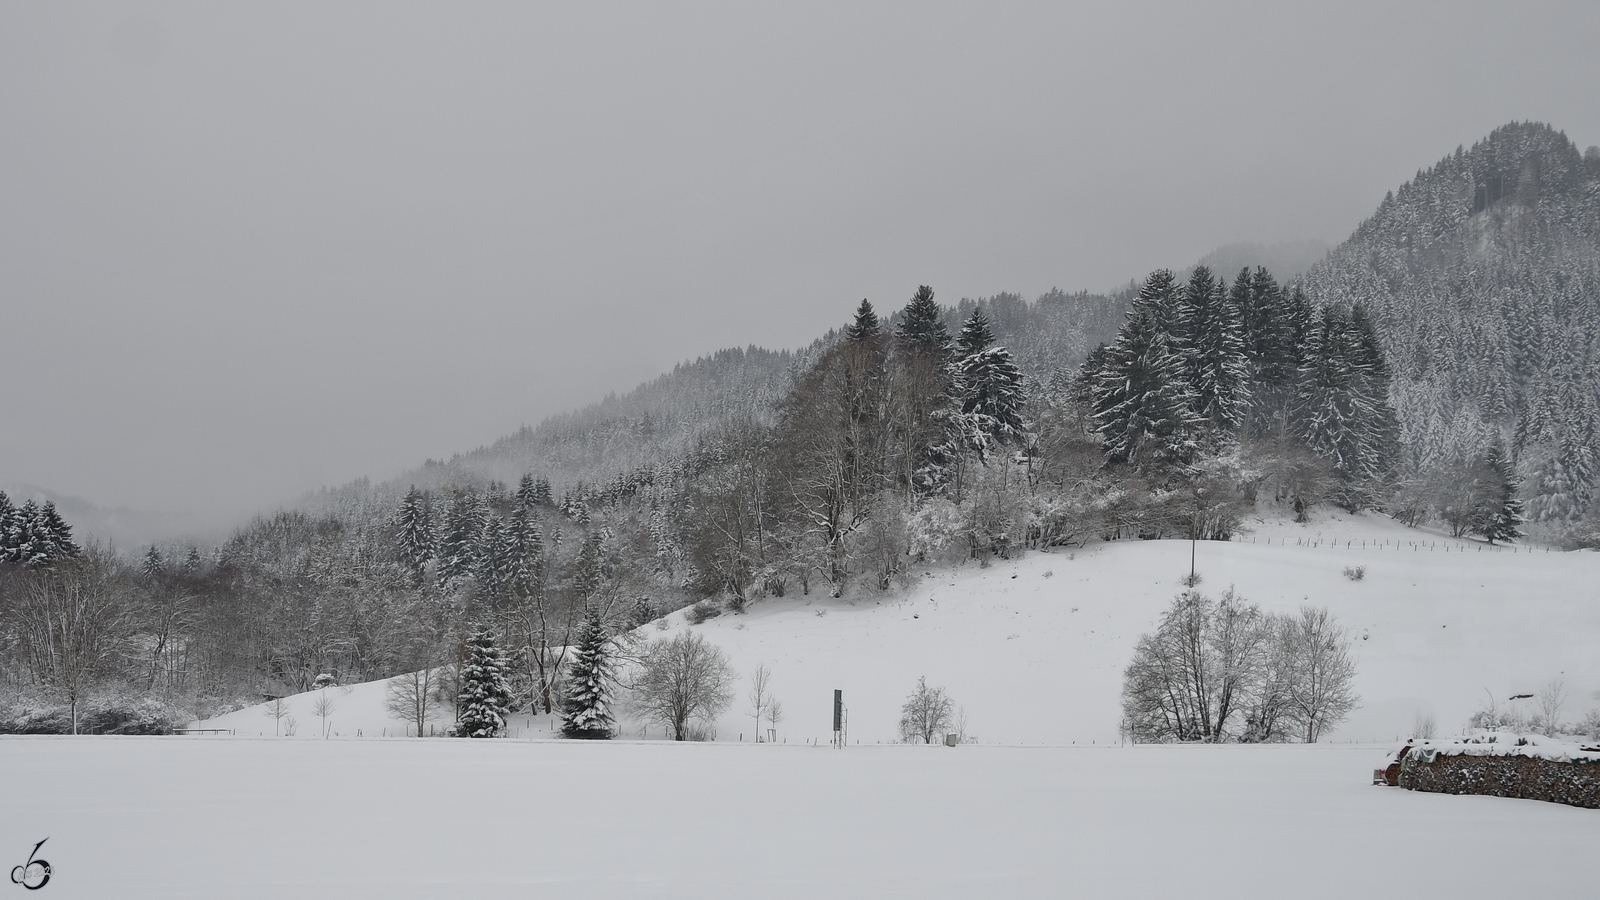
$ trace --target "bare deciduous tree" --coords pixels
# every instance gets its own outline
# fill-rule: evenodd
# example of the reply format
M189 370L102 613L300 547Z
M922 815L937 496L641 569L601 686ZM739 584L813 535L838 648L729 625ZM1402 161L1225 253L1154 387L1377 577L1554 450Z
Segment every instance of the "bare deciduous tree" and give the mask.
M37 679L62 693L71 709L73 735L78 733L80 704L86 692L103 677L118 669L129 653L128 641L134 628L131 606L118 578L119 565L109 551L93 546L79 559L25 578L20 597L12 612L16 632Z
M275 737L280 734L283 720L288 717L290 710L287 698L281 697L275 697L268 701L263 710L263 714L267 717L273 718L275 723Z
M737 678L722 651L699 634L685 631L669 639L652 643L641 656L639 676L633 685L638 706L648 719L666 727L674 740L687 740L690 720L710 720L726 709L732 698L732 686Z
M903 706L900 722L900 733L903 740L912 744L919 738L926 744L947 730L950 724L953 710L953 703L942 687L930 688L924 676L919 678L916 688Z
M1418 710L1414 718L1412 737L1420 739L1430 739L1436 736L1437 727L1435 719L1432 714Z
M761 723L768 715L775 701L770 689L770 671L763 665L758 665L752 675L750 692L748 696L750 707L755 723L755 741L761 742Z
M322 733L325 738L328 733L328 718L335 707L334 701L327 696L326 689L322 689L313 708L313 713L322 719Z
M1561 730L1561 718L1566 700L1566 692L1563 679L1557 677L1539 691L1537 697L1542 727L1547 735L1553 736Z
M426 722L434 717L439 708L437 696L443 672L442 668L425 666L420 669L391 678L387 685L386 708L391 714L415 728L417 737L426 736Z
M767 711L767 720L770 729L769 736L769 740L776 740L776 728L783 721L784 715L782 705L780 701L773 699L768 706Z
M1359 702L1351 687L1355 672L1354 663L1349 654L1349 639L1344 629L1336 624L1326 608L1302 608L1298 618L1293 620L1289 632L1294 663L1289 690L1291 708L1302 730L1303 739L1309 743L1315 742L1327 731L1343 721Z
M1178 596L1155 632L1141 636L1124 675L1123 706L1127 732L1137 741L1282 741L1294 736L1311 743L1344 719L1357 701L1350 684L1355 674L1347 635L1324 610L1306 608L1297 616L1269 616L1229 591L1217 602L1192 589Z

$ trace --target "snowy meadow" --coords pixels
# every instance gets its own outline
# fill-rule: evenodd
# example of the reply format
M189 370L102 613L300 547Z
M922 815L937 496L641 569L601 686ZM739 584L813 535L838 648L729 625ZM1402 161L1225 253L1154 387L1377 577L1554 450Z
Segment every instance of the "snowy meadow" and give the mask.
M40 838L50 837L40 852L56 869L47 897L449 897L475 894L580 897L813 897L832 891L848 896L916 897L1295 896L1326 898L1436 894L1571 896L1593 880L1588 849L1600 832L1594 812L1537 802L1421 794L1366 784L1383 751L1373 746L1322 745L1054 748L908 746L819 747L725 743L385 740L296 741L228 738L37 738L0 739L8 795L0 842L19 862Z

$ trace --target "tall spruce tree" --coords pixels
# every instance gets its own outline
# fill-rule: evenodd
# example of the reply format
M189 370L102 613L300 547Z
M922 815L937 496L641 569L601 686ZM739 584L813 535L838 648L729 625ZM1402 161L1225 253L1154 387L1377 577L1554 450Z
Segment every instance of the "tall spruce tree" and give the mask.
M40 511L40 528L47 564L51 565L78 557L82 552L81 547L73 540L71 527L60 514L53 501L46 501Z
M1359 396L1356 389L1355 348L1347 320L1335 306L1325 306L1309 334L1307 358L1302 368L1295 413L1298 435L1312 450L1331 462L1336 469L1348 478L1355 478L1360 470L1360 419L1362 412L1357 406Z
M1205 266L1195 268L1185 292L1182 307L1183 337L1179 348L1185 359L1186 376L1194 398L1194 413L1215 430L1235 432L1244 422L1248 409L1251 372L1246 354L1242 318L1236 299L1229 294L1223 281L1214 277Z
M1298 374L1303 363L1302 350L1303 333L1297 335L1295 317L1304 311L1295 308L1267 269L1258 266L1254 273L1242 269L1230 293L1242 313L1245 350L1251 369L1251 400L1245 432L1251 437L1286 438Z
M1023 411L1025 400L1023 377L1007 349L993 345L994 337L981 310L975 310L963 328L958 344L959 360L956 367L956 381L962 396L961 414L966 417L969 448L977 453L980 461L986 461L992 446L1014 443L1020 439L1024 430Z
M514 510L507 529L508 537L511 546L509 584L511 592L514 596L525 599L537 596L542 589L545 570L543 530L539 519L530 507L524 506Z
M477 538L474 572L479 600L492 609L501 610L510 595L513 576L515 547L505 522L498 515L488 515Z
M426 495L412 485L403 499L392 521L395 527L394 542L396 557L411 575L414 584L419 586L424 582L427 566L434 558L435 544L431 512Z
M579 549L578 556L574 564L571 581L574 595L580 603L588 601L599 589L604 581L603 535L599 530L588 533Z
M1171 337L1161 323L1173 321L1177 295L1173 273L1161 270L1151 274L1140 291L1115 342L1106 348L1099 372L1090 373L1092 418L1105 441L1105 451L1110 461L1127 464L1156 476L1178 474L1188 468L1196 452L1195 431L1200 422L1194 411L1193 396L1186 379L1184 361L1173 348Z
M616 682L615 644L597 609L590 607L580 628L565 682L562 704L562 732L565 737L583 739L609 739L613 735L615 724L612 708Z
M1397 462L1398 422L1388 398L1387 368L1375 339L1363 334L1349 309L1325 305L1309 333L1294 413L1297 434L1309 448L1330 462L1347 483L1346 507L1357 508L1371 503L1391 475Z
M40 511L37 502L30 498L15 512L12 542L12 556L15 564L27 567L42 567L47 561L44 536L39 533L40 523Z
M521 476L516 494L519 505L524 509L531 508L538 505L538 485L533 474L529 471Z
M455 731L456 736L475 738L504 737L506 716L509 711L512 697L507 675L509 667L502 650L497 646L493 634L485 629L479 629L467 640L467 656L461 665L457 701L459 716Z
M929 356L943 362L950 350L951 342L948 331L943 323L941 311L934 300L934 292L929 286L923 285L916 292L903 310L895 334L897 350L903 353L911 353Z
M864 298L859 305L853 322L846 327L845 333L846 341L852 344L861 344L876 340L881 334L881 323L870 302Z
M1484 456L1487 466L1494 474L1495 480L1472 529L1490 543L1511 543L1523 536L1522 526L1526 521L1522 502L1517 496L1520 485L1513 465L1500 444L1492 444Z
M958 421L959 406L952 363L952 343L930 286L921 286L904 308L894 336L890 393L894 399L889 420L895 479L908 494L925 495L939 491L951 478L951 449L959 439Z
M157 546L152 545L142 559L139 572L146 578L152 580L158 580L166 574L166 564Z
M438 543L436 575L441 588L447 589L476 573L477 561L476 555L483 519L479 498L470 491L463 491L453 498L447 510Z
M17 549L20 543L20 534L19 511L4 491L0 491L0 564L14 564L18 562Z
M848 503L854 508L861 506L869 496L883 486L888 441L888 343L879 319L870 303L863 299L851 324L846 327L846 340L837 358L843 370L847 420L842 423L840 460L844 466L842 482Z

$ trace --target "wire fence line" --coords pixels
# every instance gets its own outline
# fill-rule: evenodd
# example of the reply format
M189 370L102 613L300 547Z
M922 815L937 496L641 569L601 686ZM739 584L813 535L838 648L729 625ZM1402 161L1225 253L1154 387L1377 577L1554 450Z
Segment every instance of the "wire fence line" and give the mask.
M1473 552L1520 553L1555 552L1549 547L1538 547L1509 544L1485 544L1447 539L1440 541L1417 541L1317 538L1295 538L1291 544L1286 537L1269 537L1263 538L1253 535L1233 535L1228 542L1313 548L1327 547L1331 549L1370 549L1421 552Z

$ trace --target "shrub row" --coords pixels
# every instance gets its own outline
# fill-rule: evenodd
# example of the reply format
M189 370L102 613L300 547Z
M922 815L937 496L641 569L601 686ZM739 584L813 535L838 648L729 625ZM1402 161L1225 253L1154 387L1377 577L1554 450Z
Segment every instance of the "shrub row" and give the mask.
M150 699L144 698L86 705L79 710L78 733L101 735L170 735L186 725L187 715ZM71 709L65 705L36 706L22 705L0 712L0 734L27 735L67 735L73 732Z

